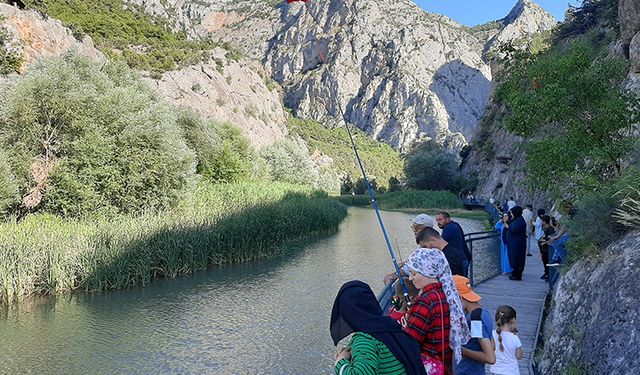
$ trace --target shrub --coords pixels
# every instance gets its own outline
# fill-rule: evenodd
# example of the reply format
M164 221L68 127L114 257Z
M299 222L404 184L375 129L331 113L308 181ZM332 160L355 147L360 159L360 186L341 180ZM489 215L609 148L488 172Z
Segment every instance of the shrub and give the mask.
M255 152L251 146L249 140L241 133L240 129L229 123L219 123L209 120L203 120L194 112L182 109L178 116L178 123L184 132L188 145L196 151L197 159L196 171L210 182L217 183L237 182L250 179L254 174L252 160L256 159Z
M317 187L319 177L319 173L315 166L306 149L289 139L284 139L262 149L260 154L267 162L271 179L278 181Z
M447 153L440 147L431 142L425 142L410 152L407 156L404 170L406 177L408 186L412 188L426 190L448 190L455 191L457 184L458 170L458 166L453 155Z
M6 214L8 209L17 202L17 193L18 191L15 179L12 172L6 155L3 150L0 149L0 219Z
M172 108L125 66L109 63L102 67L81 56L68 54L62 57L44 60L33 66L24 77L12 78L0 93L0 133L4 135L2 141L10 154L14 175L28 188L20 192L32 198L33 208L67 216L79 216L101 212L110 214L120 212L129 213L147 209L159 209L170 206L182 192L194 172L194 155L185 143Z
M4 75L18 71L23 61L22 56L16 45L12 43L9 33L6 28L0 26L0 75ZM0 15L0 21L2 21L2 17Z

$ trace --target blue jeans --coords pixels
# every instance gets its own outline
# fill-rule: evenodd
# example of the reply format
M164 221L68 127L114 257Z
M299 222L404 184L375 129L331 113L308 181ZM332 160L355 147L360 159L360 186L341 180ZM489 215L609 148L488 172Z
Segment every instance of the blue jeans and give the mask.
M468 271L469 267L469 261L465 259L464 261L463 259L463 269L464 275L465 277L469 277Z

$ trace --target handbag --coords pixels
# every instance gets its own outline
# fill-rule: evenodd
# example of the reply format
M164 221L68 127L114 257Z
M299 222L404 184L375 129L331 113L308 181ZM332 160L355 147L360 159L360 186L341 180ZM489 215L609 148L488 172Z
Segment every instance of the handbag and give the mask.
M433 357L427 355L421 354L421 358L426 371L427 375L445 375L445 370L443 362ZM444 338L444 319L441 313L441 323L442 337ZM444 346L444 339L442 343L442 358L444 358L445 347ZM438 297L441 308L441 312L443 309L442 301L438 293Z

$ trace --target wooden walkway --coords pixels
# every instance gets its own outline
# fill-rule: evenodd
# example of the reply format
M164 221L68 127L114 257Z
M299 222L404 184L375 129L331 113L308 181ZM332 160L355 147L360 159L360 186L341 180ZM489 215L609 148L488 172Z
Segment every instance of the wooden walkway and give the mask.
M516 310L519 333L525 355L519 363L521 375L530 374L530 365L532 361L536 336L538 332L546 295L550 285L540 278L544 271L537 246L532 240L531 253L535 255L527 258L522 282L509 280L508 275L500 275L474 287L474 291L482 297L479 303L490 312L493 317L498 306L503 305L510 305ZM487 365L487 374L490 369Z

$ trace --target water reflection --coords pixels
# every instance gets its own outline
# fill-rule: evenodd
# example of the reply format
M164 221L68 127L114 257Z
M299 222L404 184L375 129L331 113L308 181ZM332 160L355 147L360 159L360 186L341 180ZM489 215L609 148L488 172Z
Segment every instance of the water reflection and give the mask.
M392 267L384 241L373 212L365 209L350 209L350 213L337 234L309 242L293 245L288 255L279 259L221 268L178 279L157 281L147 288L88 295L81 294L45 300L8 311L0 322L2 341L0 352L3 373L70 374L113 373L200 373L221 374L227 373L310 374L331 372L334 350L328 331L330 311L336 292L345 281L359 279L369 283L375 291L382 287L382 278ZM397 239L403 259L416 247L409 226L409 213L382 212L393 245ZM460 219L466 232L482 230L482 222Z

